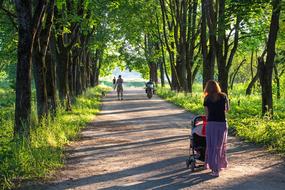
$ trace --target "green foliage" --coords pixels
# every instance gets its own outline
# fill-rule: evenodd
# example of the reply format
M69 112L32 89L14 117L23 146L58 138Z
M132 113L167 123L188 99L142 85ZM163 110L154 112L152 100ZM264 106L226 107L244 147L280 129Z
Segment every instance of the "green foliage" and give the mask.
M63 155L64 146L69 143L69 141L77 138L78 133L86 124L88 122L93 119L95 114L99 112L101 92L108 89L105 87L95 87L97 88L90 89L83 95L77 98L73 108L72 112L66 112L61 109L57 110L57 117L53 119L49 118L40 125L38 126L34 126L30 136L31 143L27 143L27 141L13 138L13 105L0 108L0 127L0 177L0 186L4 188L12 188L14 187L23 180L35 178L44 177L55 169L63 165L64 153ZM0 90L0 94L4 94Z
M17 47L17 35L15 35L16 31L15 28L9 20L8 16L4 14L1 14L2 12L0 11L0 86L9 86L9 82L13 82L12 81L15 75L15 65L17 58L17 52L15 47ZM7 6L7 8L13 8L8 6ZM3 3L7 3L9 2L5 2Z
M262 119L258 117L248 117L250 118L238 119L237 119L229 123L232 125L236 124L236 127L237 135L249 141L254 142L265 145L267 145L269 148L278 152L284 153L285 151L285 141L284 137L285 133L284 127L285 121L284 123L284 118L281 120L267 120L266 118Z
M140 72L144 78L148 78L149 74L148 61L146 57L146 52L145 41L144 36L157 30L155 24L155 16L158 11L157 7L158 3L154 1L134 0L127 1L123 0L119 0L110 4L109 8L108 23L111 28L112 32L113 44L118 49L117 54L120 61L125 67L132 71L133 70Z
M251 96L247 96L243 95L245 90L245 85L241 85L235 84L234 91L230 91L229 95L230 103L230 110L227 116L231 132L246 140L268 146L269 148L273 150L281 153L285 153L285 130L284 126L285 122L285 98L279 99L281 100L274 99L274 119L271 120L266 116L262 118L260 113L261 107L261 98L259 94L254 94ZM158 88L157 94L163 98L195 114L204 114L203 101L203 96L202 89L200 85L194 84L194 93L187 95L183 93L177 93L172 91L168 88Z
M178 93L171 91L167 88L158 88L157 93L158 95L167 100L179 106L184 108L188 111L190 111L196 114L202 114L203 112L203 107L201 106L202 104L203 98L202 93L192 93L192 95L187 95L184 93Z

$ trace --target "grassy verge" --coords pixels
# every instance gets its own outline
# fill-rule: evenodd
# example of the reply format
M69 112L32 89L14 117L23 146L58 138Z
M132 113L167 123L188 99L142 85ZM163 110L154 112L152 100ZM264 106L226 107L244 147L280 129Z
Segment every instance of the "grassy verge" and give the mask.
M75 103L74 103L72 112L66 112L61 109L58 109L57 116L54 120L48 119L47 124L43 124L39 126L34 126L33 130L31 130L31 143L29 144L23 141L13 139L13 106L8 106L7 103L4 110L3 106L0 110L1 118L0 123L1 127L0 132L0 189L9 189L14 187L21 183L21 181L45 177L49 173L53 171L54 169L62 166L64 155L63 156L64 147L70 140L74 140L77 136L80 129L87 125L85 124L93 119L100 107L100 102L101 92L108 89L101 87L95 87L97 88L90 89L83 95L77 98Z
M271 120L267 117L260 117L261 107L261 100L259 95L255 94L251 96L246 96L241 92L245 89L241 88L239 89L235 89L235 93L230 93L231 109L227 116L231 133L233 133L245 140L248 141L265 145L270 149L276 151L280 153L285 154L285 127L285 102L284 98L279 100L274 100L275 107L274 108L275 115L273 120ZM194 88L194 93L186 95L183 93L176 93L172 91L168 88L159 88L156 93L161 97L195 114L204 114L203 101L203 95L201 89L199 93L199 89L196 85Z

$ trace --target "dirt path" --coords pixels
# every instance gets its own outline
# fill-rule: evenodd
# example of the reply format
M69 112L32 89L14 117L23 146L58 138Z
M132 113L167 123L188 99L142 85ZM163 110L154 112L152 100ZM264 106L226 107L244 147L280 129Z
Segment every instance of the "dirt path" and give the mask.
M82 140L73 143L68 150L68 159L65 168L56 174L56 180L47 185L40 186L44 189L99 189L103 190L114 189L185 189L257 189L255 190L285 189L285 171L284 160L277 156L273 156L262 149L255 146L243 143L232 137L228 139L228 148L229 168L222 172L219 178L210 177L208 169L192 173L186 169L185 162L188 154L189 140L188 136L189 132L187 128L193 115L182 110L156 97L150 100L147 100L143 90L127 90L123 101L117 101L114 93L108 94L104 100L101 113L97 116L95 121L86 129L82 133Z

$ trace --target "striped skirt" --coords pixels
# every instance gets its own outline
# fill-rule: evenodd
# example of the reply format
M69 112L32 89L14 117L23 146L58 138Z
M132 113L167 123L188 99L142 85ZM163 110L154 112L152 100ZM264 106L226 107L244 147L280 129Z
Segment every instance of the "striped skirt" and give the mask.
M208 121L206 128L206 161L205 161L208 168L212 169L214 171L219 171L223 168L227 167L228 163L226 155L226 147L227 139L228 127L227 122L222 122Z

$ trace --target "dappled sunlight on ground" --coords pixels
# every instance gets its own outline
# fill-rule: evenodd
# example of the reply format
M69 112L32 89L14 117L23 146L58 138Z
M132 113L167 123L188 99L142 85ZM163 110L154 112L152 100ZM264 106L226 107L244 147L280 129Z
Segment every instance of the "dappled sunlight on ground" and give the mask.
M198 169L193 174L186 166L185 162L189 151L189 132L190 121L193 115L156 97L148 100L143 90L131 90L125 92L125 100L121 101L116 100L116 93L112 92L106 96L103 102L102 111L88 127L82 131L80 141L75 142L68 147L67 153L66 166L52 177L55 178L49 184L37 185L36 188L49 189L100 189L104 190L119 189L187 189L258 189L283 189L285 185L285 174L284 160L280 157L268 153L261 147L241 142L237 138L229 137L228 142L228 150L229 168L222 171L220 178L215 178L209 175L209 170ZM33 185L26 188L33 188Z

